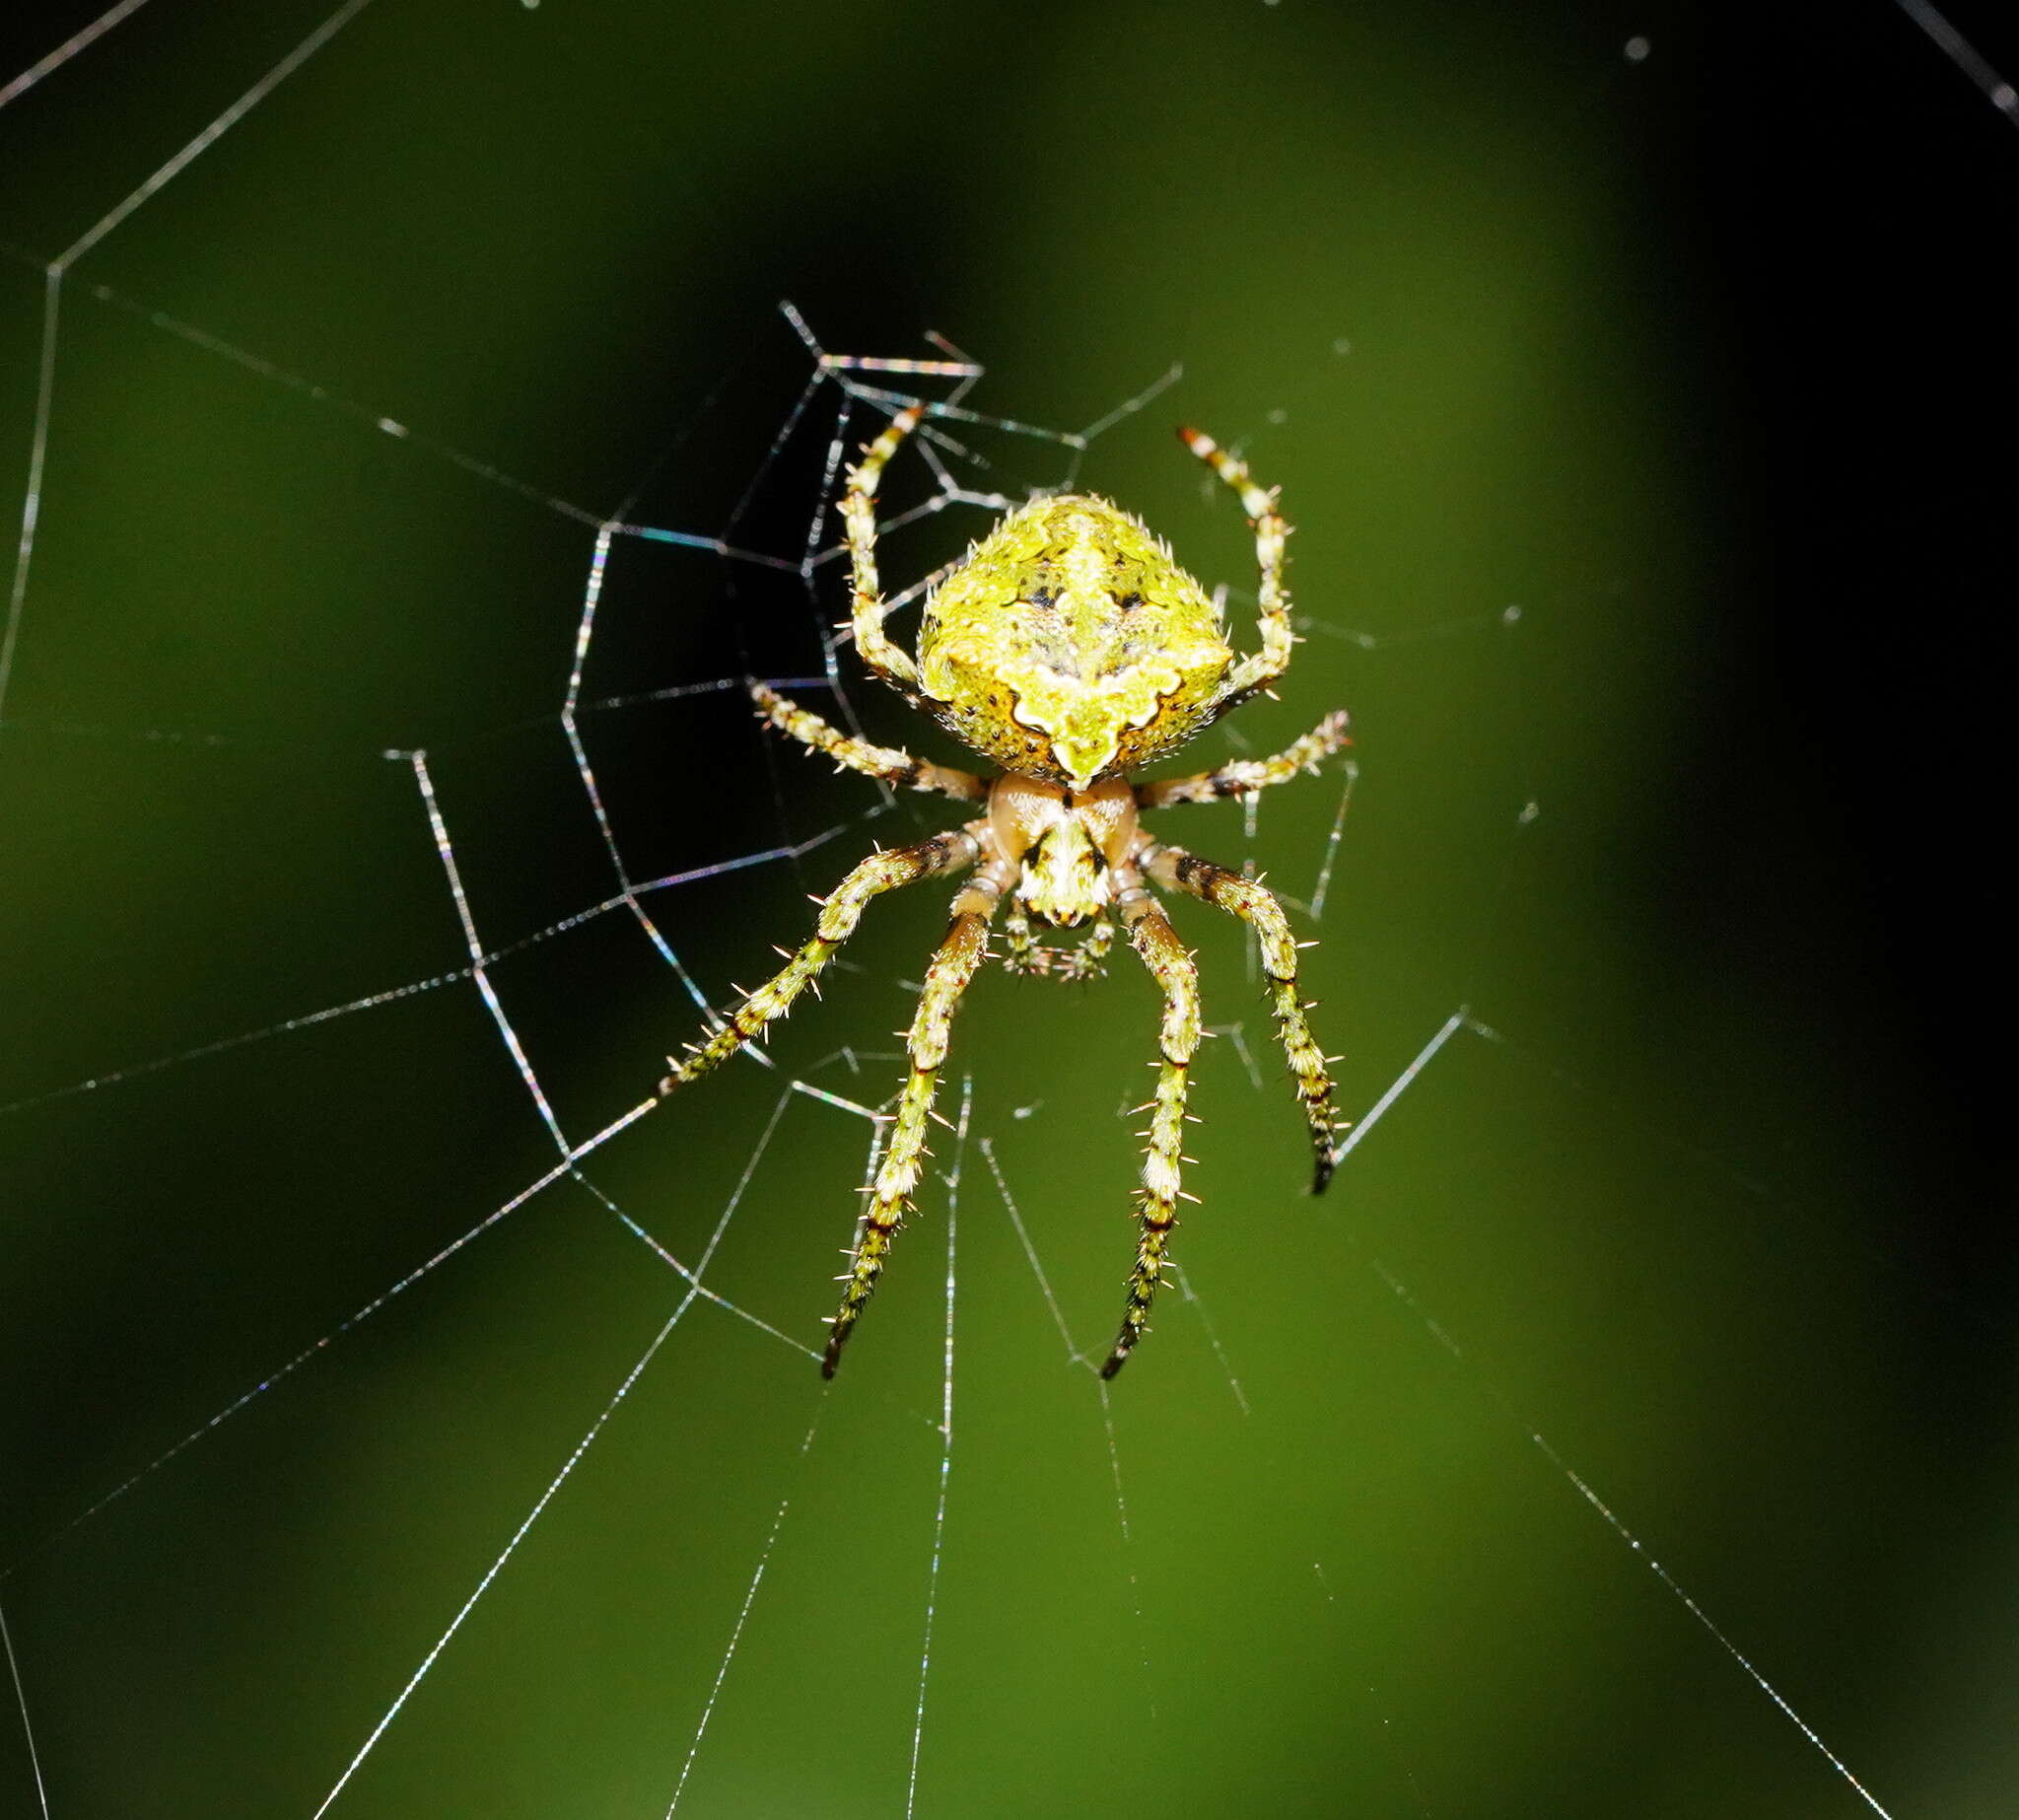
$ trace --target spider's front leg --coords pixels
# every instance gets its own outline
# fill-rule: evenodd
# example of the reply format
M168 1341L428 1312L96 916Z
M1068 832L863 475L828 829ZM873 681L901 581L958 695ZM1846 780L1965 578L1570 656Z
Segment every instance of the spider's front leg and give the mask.
M1151 1115L1143 1174L1138 1258L1130 1280L1123 1323L1101 1375L1109 1379L1119 1371L1146 1329L1152 1301L1167 1265L1168 1236L1177 1222L1176 1202L1185 1196L1179 1183L1189 1066L1200 1040L1201 1018L1196 966L1163 911L1131 869L1120 869L1120 909L1134 945L1163 992L1164 1005L1159 1034L1161 1058L1157 1090L1149 1107Z
M839 1280L846 1285L838 1311L832 1318L822 1364L823 1377L833 1377L851 1330L875 1290L895 1231L913 1205L912 1196L923 1170L926 1131L940 1071L947 1052L952 1015L960 998L987 951L987 928L1003 890L997 863L990 864L955 898L951 928L929 965L919 1005L906 1041L910 1068L846 1272Z
M659 1083L661 1098L719 1066L776 1018L788 1014L794 1002L855 930L869 901L875 895L973 863L980 854L987 823L979 822L905 847L879 852L859 864L823 902L815 934L772 980L750 993L707 1042L689 1046L685 1060L667 1059L672 1072Z
M1297 946L1280 903L1261 883L1172 846L1148 841L1136 854L1137 863L1150 877L1167 888L1184 891L1245 921L1255 930L1280 1036L1308 1125L1314 1155L1313 1193L1323 1192L1337 1163L1337 1118L1327 1061L1312 1035L1298 991Z

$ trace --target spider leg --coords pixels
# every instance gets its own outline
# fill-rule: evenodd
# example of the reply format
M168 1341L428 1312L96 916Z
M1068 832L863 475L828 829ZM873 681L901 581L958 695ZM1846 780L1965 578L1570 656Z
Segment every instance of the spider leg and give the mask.
M881 626L889 608L881 596L876 564L874 499L883 468L903 439L919 424L924 407L914 405L899 412L880 436L870 445L860 464L850 470L841 508L853 581L852 622L857 650L866 665L916 704L921 681L914 660L885 635Z
M1301 772L1316 774L1321 761L1351 743L1349 714L1342 710L1329 715L1318 727L1282 752L1261 760L1235 760L1214 771L1138 786L1136 795L1139 807L1151 808L1182 803L1212 802L1233 796L1253 794L1269 786L1289 781Z
M1280 903L1263 885L1178 848L1149 841L1136 852L1136 863L1158 884L1193 895L1248 923L1259 937L1262 962L1284 1050L1304 1111L1314 1153L1313 1193L1323 1192L1337 1163L1336 1136L1338 1123L1327 1060L1315 1041L1304 1014L1307 1007L1298 995L1296 945Z
M1255 536L1260 581L1258 595L1261 650L1238 660L1222 685L1215 716L1230 710L1283 675L1288 666L1295 640L1289 621L1289 598L1284 584L1285 546L1290 528L1277 509L1277 491L1254 484L1246 464L1202 432L1186 427L1177 431L1181 442L1238 495Z
M765 721L786 735L834 759L838 766L864 773L895 787L934 792L958 800L979 802L987 797L987 782L973 773L916 758L902 749L881 747L845 734L817 716L760 683L753 683L749 692Z
M913 1204L912 1195L922 1172L926 1130L940 1070L947 1052L951 1019L959 999L986 953L987 926L1000 895L997 885L985 875L956 898L952 926L928 967L918 1009L906 1039L910 1068L852 1253L841 1303L832 1321L822 1364L823 1377L833 1377L851 1330L874 1292L895 1230Z
M1146 1329L1152 1301L1165 1270L1169 1233L1177 1222L1176 1203L1182 1196L1180 1171L1189 1065L1200 1039L1201 1021L1196 966L1161 907L1139 882L1124 898L1122 911L1132 943L1163 992L1164 1004L1159 1035L1161 1061L1144 1163L1137 1261L1129 1283L1123 1323L1100 1375L1109 1379L1119 1371Z
M706 1043L689 1046L685 1060L667 1059L672 1072L659 1083L661 1098L719 1066L777 1017L787 1015L795 1001L854 932L869 901L877 894L973 863L981 854L980 836L987 824L945 832L910 846L875 853L856 867L824 901L814 935L774 978L749 994Z

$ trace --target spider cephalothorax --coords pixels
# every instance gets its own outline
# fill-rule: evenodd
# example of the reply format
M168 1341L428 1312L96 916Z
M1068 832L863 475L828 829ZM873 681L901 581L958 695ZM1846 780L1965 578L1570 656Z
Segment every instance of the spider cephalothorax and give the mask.
M815 936L661 1082L662 1096L718 1065L789 1009L854 930L871 896L934 875L970 871L953 900L951 927L930 965L908 1040L910 1069L858 1230L822 1367L831 1376L922 1174L925 1135L956 1003L988 950L987 929L1007 895L1005 965L1016 972L1078 979L1098 973L1119 922L1162 990L1161 1067L1146 1138L1138 1256L1121 1329L1102 1373L1112 1377L1144 1332L1177 1218L1188 1070L1202 1033L1196 970L1151 886L1197 896L1246 921L1256 934L1273 1009L1315 1150L1314 1191L1323 1190L1336 1160L1333 1086L1298 999L1296 947L1279 903L1261 884L1155 839L1140 825L1139 810L1249 794L1298 775L1347 743L1347 716L1336 712L1283 753L1178 779L1132 786L1127 774L1176 748L1287 670L1294 641L1282 578L1288 525L1240 461L1192 429L1179 436L1241 499L1257 539L1261 650L1236 658L1213 600L1141 522L1096 496L1067 495L1037 500L1008 515L926 600L916 660L887 638L875 563L874 497L883 467L923 412L902 410L851 473L842 506L854 578L853 633L865 665L1004 770L992 780L853 738L760 684L751 693L771 725L851 770L986 806L963 827L865 859L823 902ZM1031 920L1051 928L1087 930L1075 947L1035 940Z

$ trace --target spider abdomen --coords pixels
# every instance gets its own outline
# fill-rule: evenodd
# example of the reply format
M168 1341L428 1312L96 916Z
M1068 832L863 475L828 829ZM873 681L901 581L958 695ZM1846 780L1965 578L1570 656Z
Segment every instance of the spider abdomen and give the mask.
M1007 516L928 602L920 632L919 674L927 704L957 737L1012 772L1083 790L1096 780L1128 772L1184 744L1212 719L1233 657L1212 598L1141 521L1094 495L1064 495L1033 502Z

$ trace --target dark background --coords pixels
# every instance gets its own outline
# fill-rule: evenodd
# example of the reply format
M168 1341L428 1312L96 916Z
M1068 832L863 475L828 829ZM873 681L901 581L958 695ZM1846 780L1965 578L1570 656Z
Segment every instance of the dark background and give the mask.
M1129 1125L1155 1013L1132 966L1078 999L986 976L962 1017L954 1447L940 1445L947 1184L936 1186L832 1391L802 1353L705 1301L686 1312L339 1798L339 1813L664 1812L706 1709L681 1813L902 1812L939 1538L919 1813L1853 1814L1870 1808L1652 1573L1654 1559L1892 1814L1999 1814L2010 1803L2014 1252L2001 1149L2003 704L2013 363L1999 261L2019 181L2016 130L1899 9L1118 7L741 9L375 3L198 160L78 256L59 287L45 482L0 730L0 1201L7 1225L4 1610L53 1814L313 1812L681 1298L611 1206L690 1262L733 1206L706 1280L736 1306L813 1345L869 1127L780 1083L880 1102L895 1040L940 903L892 902L776 1052L652 1116L383 1303L378 1299L554 1165L554 1149L478 998L407 752L422 747L498 990L565 1131L578 1142L634 1103L698 1013L623 909L533 940L615 890L558 716L597 521L610 514L796 558L821 495L835 388L775 448L811 365L774 306L789 296L830 350L919 356L936 329L988 365L973 409L1058 429L1091 423L1182 361L1184 382L1093 442L1078 477L1139 511L1242 610L1246 542L1168 440L1180 418L1240 444L1294 517L1299 664L1233 731L1260 751L1350 704L1360 773L1310 972L1349 1106L1367 1108L1459 1005L1471 1015L1315 1205L1235 936L1189 917L1214 1021L1245 1020L1263 1090L1223 1041L1200 1071L1192 1285L1104 1403L1065 1351L995 1184L1000 1167L1079 1346L1105 1344L1128 1252ZM582 730L631 877L681 875L839 830L801 856L693 879L643 900L686 972L719 1004L868 843L940 822L777 751L714 680L816 672L839 583L620 536L597 612ZM314 5L229 12L157 0L0 114L0 486L15 523L35 420L49 264L319 25ZM1307 896L1340 800L1336 776L1179 836ZM976 430L987 485L1012 495L1068 476L1057 445ZM889 539L886 574L920 576L988 523L963 508ZM849 669L843 699L875 736L952 754ZM0 1807L36 1811L19 1735ZM1952 18L2009 75L1998 20Z

